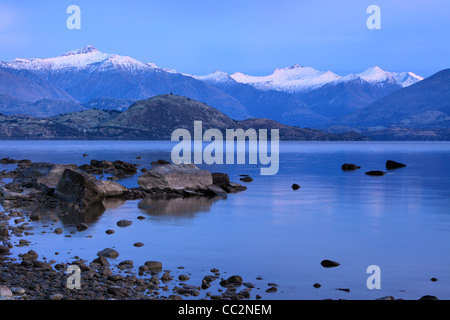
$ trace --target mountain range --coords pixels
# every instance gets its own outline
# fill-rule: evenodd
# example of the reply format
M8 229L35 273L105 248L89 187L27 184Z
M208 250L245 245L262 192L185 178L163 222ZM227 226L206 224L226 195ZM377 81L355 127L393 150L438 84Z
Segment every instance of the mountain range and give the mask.
M315 129L306 129L285 125L269 119L255 118L239 121L232 119L216 109L204 103L186 97L168 94L164 94L143 100L137 101L124 111L95 109L90 109L43 118L24 115L0 115L0 139L58 139L145 140L170 140L172 133L175 129L183 128L189 130L193 136L193 121L202 121L202 126L204 130L212 128L221 130L224 135L226 129L267 129L270 135L270 129L279 129L280 139L287 140L364 140L365 138L354 132L340 133L328 133Z
M336 125L355 127L381 127L424 128L424 129L441 128L450 128L450 69L445 69L415 84L394 92L374 102L368 106L346 116L335 122Z
M84 48L51 58L15 59L8 62L0 62L0 113L7 115L20 114L44 118L93 109L125 111L135 102L163 94L171 93L205 103L233 119L239 121L254 118L270 119L288 126L319 128L331 132L340 133L350 130L370 135L374 128L381 130L398 127L417 130L428 129L445 129L450 127L448 71L444 70L426 79L411 72L387 72L378 67L372 67L360 73L342 76L330 71L322 71L299 65L275 69L273 73L265 76L253 76L238 72L231 74L219 71L206 75L194 75L179 72L173 69L159 67L153 63L141 62L130 57L104 53L90 45Z
M117 104L123 108L125 100L131 102L170 92L204 102L216 108L236 120L242 120L251 117L265 117L291 125L304 126L312 126L332 120L365 106L394 91L420 81L422 77L409 72L398 73L386 72L377 67L371 68L359 74L353 74L342 77L330 71L324 72L298 65L276 70L271 75L258 77L237 73L230 75L218 71L206 76L184 74L172 69L161 68L152 63L145 63L129 57L104 53L90 45L84 48L66 53L60 56L52 58L15 59L9 62L0 62L0 106L4 114L25 113L40 116L81 110L93 107L104 107L98 99L114 99ZM50 108L39 110L39 106L25 103L30 102L36 103L39 99L51 104L50 100L68 102L73 104L59 104ZM26 101L11 104L12 98ZM109 103L109 108L115 109L114 104Z

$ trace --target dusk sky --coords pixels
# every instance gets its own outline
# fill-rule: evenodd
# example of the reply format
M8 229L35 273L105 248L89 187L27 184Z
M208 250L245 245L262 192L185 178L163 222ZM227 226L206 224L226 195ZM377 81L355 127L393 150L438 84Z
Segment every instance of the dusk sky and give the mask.
M450 66L450 1L440 0L367 1L363 0L340 1L236 0L219 1L193 0L148 1L138 0L118 1L114 0L102 1L67 0L11 1L0 2L0 60L9 61L15 58L40 58L53 57L92 44L101 51L129 56L144 62L152 62L161 67L172 68L184 73L203 75L219 70L229 73L240 72L253 75L268 75L276 68L282 68L297 64L313 67L323 71L330 70L341 75L359 73L372 66L377 66L389 71L410 71L425 77ZM67 6L75 4L81 8L81 30L69 30L65 24L70 15L66 13ZM381 10L381 30L369 30L365 24L370 15L366 12L368 5L378 5Z

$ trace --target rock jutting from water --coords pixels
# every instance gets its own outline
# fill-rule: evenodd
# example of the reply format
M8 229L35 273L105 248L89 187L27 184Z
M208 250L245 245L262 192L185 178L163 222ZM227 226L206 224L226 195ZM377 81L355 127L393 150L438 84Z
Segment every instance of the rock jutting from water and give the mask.
M206 170L201 170L193 164L174 164L161 160L157 161L152 168L141 175L138 179L139 187L127 188L114 181L98 179L93 173L98 174L108 173L117 176L129 175L137 173L136 165L122 161L91 160L89 165L78 166L74 164L56 164L45 162L33 163L29 161L17 161L18 165L14 171L2 172L2 178L6 177L11 178L13 182L0 184L0 204L7 208L20 207L29 207L31 212L35 208L50 208L64 207L75 211L104 210L103 200L107 198L120 198L124 200L142 199L147 197L156 198L202 196L209 197L242 191L247 189L246 187L229 181L228 175L221 173L212 173ZM10 163L12 159L6 158Z
M382 176L386 174L386 172L375 170L373 171L369 171L365 173L366 175L373 176Z
M356 170L361 168L360 166L353 164L348 163L344 163L341 167L342 170L345 171L351 171Z
M392 160L388 160L386 163L386 168L389 170L397 169L399 168L406 167L406 165L402 163L397 162Z

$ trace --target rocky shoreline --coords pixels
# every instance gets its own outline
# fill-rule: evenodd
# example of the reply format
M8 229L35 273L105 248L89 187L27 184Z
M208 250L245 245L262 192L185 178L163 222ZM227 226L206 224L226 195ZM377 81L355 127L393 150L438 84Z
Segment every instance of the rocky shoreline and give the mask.
M262 295L276 293L279 289L277 284L258 277L251 282L239 275L226 276L227 272L213 268L208 272L194 276L181 266L174 270L165 269L162 262L149 260L138 266L131 260L118 261L119 252L112 248L105 248L97 253L98 257L90 261L75 256L69 261L48 260L32 249L15 257L10 251L15 247L26 247L32 243L26 238L33 235L33 228L29 222L41 219L40 212L50 212L53 223L61 220L59 214L74 216L104 213L103 201L111 197L124 200L185 198L200 197L224 197L228 194L245 190L245 186L231 182L226 173L211 173L191 165L176 165L164 160L154 161L150 169L142 169L138 181L139 187L127 188L114 181L118 178L138 173L137 166L123 161L92 160L89 164L79 166L72 164L65 165L4 158L0 162L4 164L17 164L17 168L11 171L0 171L0 203L6 211L0 212L0 300L177 300L192 299L221 300L262 299ZM69 286L70 269L79 269L80 286L74 289ZM320 263L325 269L340 266L336 261L324 260ZM389 170L406 166L389 160L385 168ZM359 166L352 164L343 164L342 170L358 170ZM119 227L126 227L133 222L124 219L116 222ZM82 232L88 228L87 224L79 223L74 232ZM52 233L56 236L61 236L63 229L55 228ZM420 300L438 300L433 296L423 296ZM381 300L396 300L389 295ZM341 291L350 292L348 288L336 288ZM322 284L314 283L313 288L320 288ZM241 181L250 182L247 175ZM10 179L5 184L2 179ZM136 247L144 245L137 242Z
M1 164L17 164L17 169L0 172L0 202L6 211L0 212L0 300L103 300L107 299L158 300L201 299L261 299L260 295L251 296L250 292L257 285L244 281L238 274L223 279L219 270L213 267L198 284L189 284L190 275L180 267L174 272L163 268L161 262L149 261L140 266L134 266L133 260L115 261L119 254L114 249L106 248L98 252L98 257L90 262L77 256L70 262L46 261L45 257L40 259L39 254L33 250L12 257L10 251L14 246L11 242L12 236L20 240L15 246L29 246L30 242L23 236L33 236L32 228L28 222L40 220L40 212L53 212L53 222L59 221L59 213L71 215L88 215L92 212L97 215L104 211L103 200L110 198L117 198L122 200L186 198L197 197L224 197L228 194L245 190L245 186L231 182L226 173L211 173L190 164L177 165L163 160L152 162L152 169L141 169L141 174L138 180L139 187L127 188L114 181L121 177L137 174L137 165L121 161L93 160L88 164L78 166L73 164L33 163L29 160L17 160L3 157ZM67 273L69 266L79 268L81 283L80 288L70 289L67 284L70 274ZM122 220L117 222L118 227L126 227L132 221ZM88 228L86 223L78 223L77 230L81 232ZM276 284L272 283L264 289L276 293ZM64 231L57 227L53 232L57 236ZM3 183L1 179L10 179L10 183Z

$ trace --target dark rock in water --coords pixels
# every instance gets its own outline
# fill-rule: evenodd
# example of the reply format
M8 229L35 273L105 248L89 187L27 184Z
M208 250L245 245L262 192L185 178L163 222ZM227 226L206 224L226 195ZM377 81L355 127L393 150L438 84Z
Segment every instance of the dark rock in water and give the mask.
M347 292L350 292L350 289L346 288L336 288L336 290Z
M343 169L341 170L347 171L356 170L361 168L361 167L354 164L344 163L346 164L343 164L341 168Z
M247 176L239 179L244 182L250 182L254 180L251 178L251 177Z
M230 182L229 184L222 187L225 191L229 193L233 193L243 191L247 189L247 187L236 183Z
M86 173L69 169L66 169L56 187L55 192L56 197L66 202L76 204L78 205L80 210L83 210L94 204L101 203L104 197L104 195L97 185L95 177Z
M88 164L84 164L79 167L79 169L91 174L103 174L103 170L100 168L98 168Z
M224 173L212 173L213 183L214 184L220 186L224 186L231 182L230 181L228 174Z
M38 254L33 250L29 250L28 252L22 255L22 260L25 261L34 261L38 259Z
M418 300L439 300L436 296L426 295L422 297Z
M300 185L299 185L295 183L292 185L292 189L295 190L297 190L301 188Z
M8 156L8 158L4 158L0 159L0 164L14 164L18 163L18 160L12 159L11 160Z
M223 279L220 281L220 285L224 287L232 287L239 286L243 284L243 280L241 276L237 275L232 275L234 276L230 276L227 280Z
M226 195L228 193L219 185L214 184L209 186L208 185L208 190L210 191L214 194L220 196Z
M315 283L314 282L313 287L318 288L322 287L321 286L321 284L319 283Z
M386 163L386 168L389 170L405 167L406 167L406 165L395 161L389 160Z
M157 261L147 261L143 264L151 271L156 272L160 272L162 269L162 263Z
M170 272L166 271L161 277L161 279L164 283L165 282L173 280L172 275L171 277Z
M336 267L340 265L339 263L334 261L328 260L323 260L322 262L321 260L321 265L326 268Z
M64 170L68 169L77 170L78 166L74 164L55 164L44 162L40 162L36 163L33 163L22 169L15 177L12 184L17 184L23 187L31 187L41 191L46 194L52 195L58 183L64 172Z
M131 225L132 223L132 221L123 219L124 220L121 220L116 223L118 225L116 226L122 227L126 227Z
M2 245L0 245L0 255L6 255L10 253L9 250L10 249L6 246Z
M1 238L5 239L9 238L9 232L7 228L5 227L1 228L0 229L0 239L3 239Z
M370 171L365 173L366 175L375 176L382 176L386 174L386 172L380 171Z
M111 248L107 248L103 250L98 252L97 255L98 256L102 256L108 258L113 258L113 259L118 257L119 255L119 253L115 250Z
M243 283L243 280L241 276L237 275L232 275L234 276L230 276L227 280L229 283L238 284L239 284L239 285Z
M118 160L113 163L115 169L119 170L119 173L129 174L133 174L137 172L137 167L133 164L122 161L120 160Z
M101 160L101 161L92 159L94 160L92 160L90 161L90 165L94 167L105 169L108 168L113 168L114 166L113 162L105 160Z
M78 231L83 231L87 229L88 229L88 225L84 223L81 223L76 226L76 227Z
M170 161L162 160L156 160L158 161L153 161L152 160L151 165L160 165L171 164L171 162Z
M106 258L105 256L101 255L99 256L97 257L99 258L94 259L93 262L96 263L100 264L102 266L109 266L110 264Z

